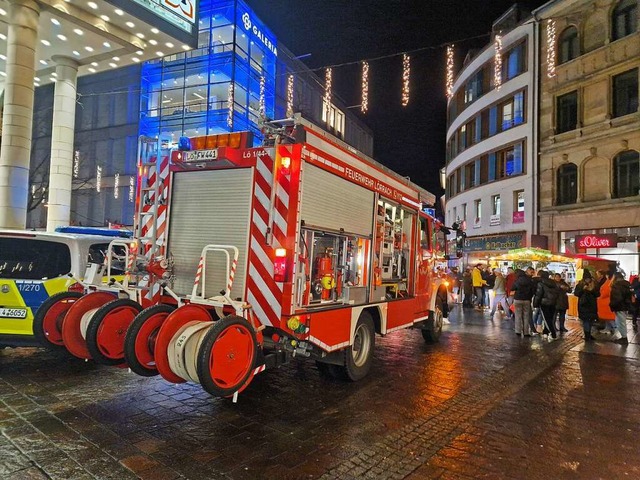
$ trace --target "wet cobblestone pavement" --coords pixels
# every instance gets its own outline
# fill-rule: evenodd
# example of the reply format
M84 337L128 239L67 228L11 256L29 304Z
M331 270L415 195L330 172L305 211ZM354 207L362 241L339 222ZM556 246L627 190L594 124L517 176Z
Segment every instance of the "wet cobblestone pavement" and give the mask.
M584 346L575 323L568 324L575 331L550 344L541 338L516 338L508 321L493 323L487 314L455 308L439 345L425 345L418 331L400 331L378 339L371 375L359 383L346 383L321 377L313 362L298 362L258 375L236 404L211 397L194 384L171 385L159 378L142 378L121 369L101 367L34 349L0 350L0 479L288 479L406 478L411 480L435 478L590 479L640 478L640 349L636 335L627 347L601 341Z

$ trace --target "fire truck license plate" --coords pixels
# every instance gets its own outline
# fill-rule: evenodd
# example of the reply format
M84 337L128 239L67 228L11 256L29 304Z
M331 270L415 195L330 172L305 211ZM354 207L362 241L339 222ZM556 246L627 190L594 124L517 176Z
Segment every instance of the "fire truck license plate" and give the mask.
M218 156L217 148L213 150L204 150L185 152L184 161L188 162L209 161L216 160Z
M9 308L0 308L0 318L4 318L23 319L27 317L27 309Z

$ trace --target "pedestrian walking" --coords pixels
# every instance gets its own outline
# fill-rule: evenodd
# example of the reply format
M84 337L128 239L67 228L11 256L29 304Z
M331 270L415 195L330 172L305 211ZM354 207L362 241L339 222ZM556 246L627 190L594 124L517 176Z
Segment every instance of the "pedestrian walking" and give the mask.
M463 308L473 308L473 291L472 274L470 268L466 268L463 274L462 279L463 301Z
M562 333L569 332L565 327L566 310L567 311L569 307L568 293L571 293L571 288L569 285L562 277L559 273L554 274L554 279L560 290L560 292L556 306L556 311L558 319L558 330Z
M493 270L487 266L483 272L483 280L485 281L485 285L483 286L484 304L485 308L489 309L491 305L491 296L490 292L493 288L495 280L495 274Z
M582 280L579 281L574 290L574 295L578 297L578 314L583 326L584 335L585 341L589 341L593 340L591 333L592 323L598 319L598 310L597 299L600 295L598 283L592 277L590 272L585 269L583 275Z
M616 272L613 276L611 284L610 299L610 309L614 312L616 325L619 335L613 342L624 345L628 345L626 319L627 313L631 308L631 301L632 295L630 283L624 279L624 277L620 272Z
M598 319L604 322L604 333L615 335L616 330L615 315L609 306L610 302L611 282L611 278L607 278L607 272L603 270L596 271L596 281L598 282L600 295L597 300L597 305Z
M505 315L509 312L509 306L507 302L506 282L505 278L500 270L496 269L495 272L494 288L493 286L494 295L491 312L490 313L492 320L497 310L497 306L500 305Z
M540 308L533 308L532 311L531 324L531 328L533 332L538 333L538 326L542 326L542 321L540 317ZM537 274L533 268L534 267L528 267L526 271L527 275L531 277L533 284L533 289L534 295L537 290L537 286L540 280L539 271ZM542 331L542 328L539 329Z
M526 274L523 270L519 269L514 271L516 278L511 293L514 298L515 318L515 331L516 335L532 336L531 327L531 301L534 293L532 280L530 276Z
M543 334L550 334L553 339L557 338L557 334L555 326L555 313L557 301L560 294L560 290L555 281L550 278L549 272L545 271L539 271L539 281L536 288L536 292L533 301L533 306L540 309L543 323L544 325Z
M640 279L636 275L631 283L631 287L633 295L632 302L632 308L631 312L632 316L632 326L634 331L638 331L638 318L640 311Z
M475 297L475 304L476 308L482 309L484 305L484 295L483 288L486 284L486 282L483 278L483 270L484 266L481 264L477 264L474 268L472 272L472 283L474 291Z
M510 308L513 303L513 297L511 294L516 277L513 267L508 267L507 271L507 275L505 279L506 283L507 301ZM512 320L516 317L514 313L509 307L508 313Z

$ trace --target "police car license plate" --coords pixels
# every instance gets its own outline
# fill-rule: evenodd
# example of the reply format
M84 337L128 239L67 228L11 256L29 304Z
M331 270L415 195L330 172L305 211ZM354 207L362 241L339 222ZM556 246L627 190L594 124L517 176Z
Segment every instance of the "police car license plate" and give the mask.
M27 310L18 308L0 308L0 318L4 318L23 319L27 317Z

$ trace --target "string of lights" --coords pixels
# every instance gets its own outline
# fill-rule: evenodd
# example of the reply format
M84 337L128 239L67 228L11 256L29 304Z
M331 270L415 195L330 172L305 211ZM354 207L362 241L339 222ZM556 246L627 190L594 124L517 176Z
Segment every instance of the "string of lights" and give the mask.
M286 114L287 118L293 117L294 111L294 75L289 74L287 81L287 97Z
M259 103L259 114L260 118L265 118L266 116L265 93L265 79L264 75L260 77Z
M548 78L553 78L556 73L556 24L555 20L551 20L547 23L546 34L547 51L546 54L547 70L547 74Z
M411 70L410 61L410 57L408 54L404 54L403 57L402 92L402 106L405 107L409 104L410 94L410 74Z
M369 98L369 65L367 61L362 62L362 88L361 111L362 113L366 113L368 109Z
M325 84L324 89L325 87L324 101L326 109L330 109L332 93L332 68L327 68L325 72ZM328 111L327 113L327 120L328 118Z
M114 176L114 189L113 193L114 199L118 199L119 195L119 190L120 174L116 172Z
M228 91L228 100L227 125L229 128L233 128L234 105L234 86L233 82L229 82Z
M501 88L502 82L502 37L499 35L495 35L494 42L495 53L494 66L494 85L497 91Z
M453 96L454 70L454 44L452 44L447 46L446 55L446 94L449 99Z

